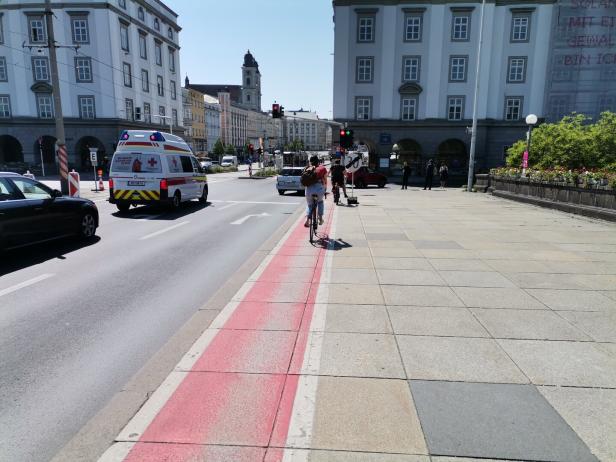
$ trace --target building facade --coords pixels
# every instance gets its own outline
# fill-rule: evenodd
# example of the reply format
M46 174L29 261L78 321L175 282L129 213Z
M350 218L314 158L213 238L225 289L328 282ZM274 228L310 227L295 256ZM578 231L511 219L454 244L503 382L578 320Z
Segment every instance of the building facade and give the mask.
M55 42L63 47L57 49L60 89L70 167L78 169L90 168L88 147L98 147L100 160L111 157L120 132L124 129L181 126L182 103L178 77L180 73L179 46L179 28L176 14L159 0L109 0L52 1ZM50 171L55 171L55 114L52 93L46 24L41 2L5 0L0 12L0 165L15 162L39 164L41 157Z
M332 125L330 121L320 119L317 113L301 109L296 111L286 111L283 120L286 145L287 144L299 139L303 144L305 149L312 151L328 150L331 148L332 132Z
M209 152L211 152L219 139L221 138L220 122L221 116L221 108L218 99L205 94L204 99L205 126L206 134L206 145L205 149Z
M334 119L354 129L356 140L368 146L372 165L383 170L395 171L406 160L418 175L430 157L447 162L452 175L464 175L467 169L473 102L481 6L480 2L334 0L335 42L334 87ZM477 170L502 164L506 147L525 135L526 127L524 118L529 112L545 118L544 101L554 5L549 0L527 1L500 0L485 4L484 33L477 106ZM394 144L399 148L397 159L391 155Z
M206 134L206 127L204 94L192 88L182 88L182 96L184 119L184 133L186 142L190 145L192 150L197 154L203 154L206 150L207 141Z

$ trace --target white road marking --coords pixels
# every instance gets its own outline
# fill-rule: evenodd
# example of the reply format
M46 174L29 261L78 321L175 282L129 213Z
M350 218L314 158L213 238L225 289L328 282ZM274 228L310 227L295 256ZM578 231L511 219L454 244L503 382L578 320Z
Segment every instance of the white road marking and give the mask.
M12 286L2 290L0 290L0 297L11 293L19 290L52 277L55 275L53 274L44 274Z
M92 202L96 203L107 202L108 202L108 199L106 198L104 199L93 200Z
M299 202L279 202L281 201L276 202L250 201L243 201L215 200L211 200L208 202L217 203L222 203L245 204L254 204L277 205L297 205L301 203Z
M271 216L271 215L265 212L264 212L260 214L253 214L245 216L235 221L230 223L232 225L240 225L247 221L249 218L254 217L258 217L256 218Z
M231 203L215 210L220 211L221 211L231 207L233 207L237 205L237 203Z
M146 240L160 235L190 223L189 221L185 221L169 227L147 235L140 238L139 240Z

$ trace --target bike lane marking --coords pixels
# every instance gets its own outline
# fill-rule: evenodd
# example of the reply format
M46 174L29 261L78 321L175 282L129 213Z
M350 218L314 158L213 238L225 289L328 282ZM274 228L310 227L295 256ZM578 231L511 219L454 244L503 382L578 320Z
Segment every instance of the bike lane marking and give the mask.
M281 272L280 281L288 273L295 258L307 244L307 231L302 225L303 216L290 229L221 313L182 359L176 368L116 438L120 442L110 448L100 460L165 460L172 450L175 460L189 460L188 451L174 449L176 444L268 446L277 414L277 430L281 435L286 432L284 426L291 414L300 367L292 365L303 362L318 286L321 276L326 249L319 249L315 267L303 268L314 275L310 283L275 282L261 281L261 276L272 271ZM333 209L330 209L325 234L331 225ZM155 444L160 450L154 458L152 449ZM279 314L282 309L287 310L287 315Z

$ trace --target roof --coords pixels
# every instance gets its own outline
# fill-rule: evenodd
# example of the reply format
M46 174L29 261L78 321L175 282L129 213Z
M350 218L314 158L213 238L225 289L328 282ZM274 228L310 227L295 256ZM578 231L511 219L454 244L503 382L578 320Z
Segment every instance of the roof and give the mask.
M250 52L250 50L248 50L244 57L244 67L256 67L258 71L258 63Z
M231 101L237 102L241 102L241 85L215 84L195 84L189 83L187 88L194 89L204 94L209 95L213 97L218 97L218 93L222 92L226 92L230 93Z

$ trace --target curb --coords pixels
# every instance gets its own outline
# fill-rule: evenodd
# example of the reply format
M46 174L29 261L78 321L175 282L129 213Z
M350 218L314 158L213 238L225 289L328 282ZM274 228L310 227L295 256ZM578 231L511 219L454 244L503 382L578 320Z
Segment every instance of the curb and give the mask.
M242 176L238 177L238 179L247 180L262 180L272 178L276 175L268 176L269 177L259 176L254 175L251 177Z
M219 312L227 305L238 291L304 211L300 206L247 260L227 281L166 343L109 401L104 407L81 428L59 451L50 462L88 462L99 459L107 449L113 445L117 436L171 372L194 343L210 325Z

